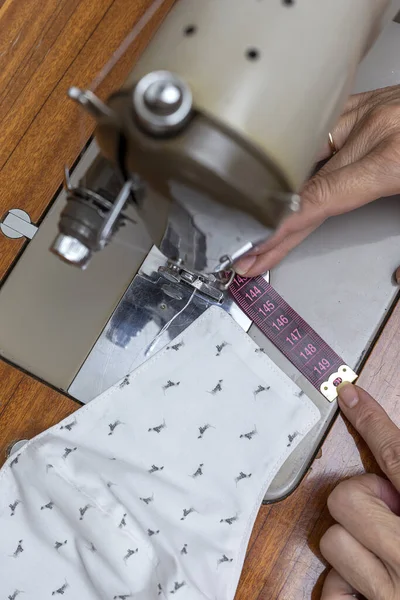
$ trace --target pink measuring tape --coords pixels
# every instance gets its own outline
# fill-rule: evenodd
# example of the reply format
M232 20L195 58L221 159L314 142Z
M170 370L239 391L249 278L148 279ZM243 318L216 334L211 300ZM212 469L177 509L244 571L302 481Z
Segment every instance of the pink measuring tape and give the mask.
M357 379L357 375L334 351L285 301L264 278L260 277L251 279L236 276L229 289L234 299L243 311L267 337L290 361L304 376L307 380L331 402L337 398L337 386L345 381L353 382Z

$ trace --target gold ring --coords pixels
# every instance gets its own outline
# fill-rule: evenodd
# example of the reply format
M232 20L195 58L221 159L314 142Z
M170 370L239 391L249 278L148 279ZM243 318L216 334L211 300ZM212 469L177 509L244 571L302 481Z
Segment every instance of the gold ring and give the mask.
M330 131L328 135L330 149L333 157L338 151L337 147L335 143L332 135Z

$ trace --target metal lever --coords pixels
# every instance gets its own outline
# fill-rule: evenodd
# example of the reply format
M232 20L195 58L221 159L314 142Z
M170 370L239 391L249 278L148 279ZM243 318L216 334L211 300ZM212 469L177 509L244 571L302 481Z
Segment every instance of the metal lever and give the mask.
M66 169L64 178L65 186L68 192L67 203L61 216L58 234L50 249L56 255L63 261L83 269L87 267L94 253L103 249L108 243L119 228L128 220L132 221L123 212L124 207L132 195L132 191L137 189L139 185L130 180L124 183L114 203L102 194L83 187L72 187L69 177L68 169Z
M92 116L96 121L106 118L106 119L115 120L115 115L113 111L94 94L88 90L81 90L76 87L71 87L68 91L68 96L86 110L86 112Z
M123 186L120 191L116 200L102 227L99 232L98 239L100 244L105 243L108 241L117 222L124 208L126 203L130 197L133 185L132 181L128 180Z

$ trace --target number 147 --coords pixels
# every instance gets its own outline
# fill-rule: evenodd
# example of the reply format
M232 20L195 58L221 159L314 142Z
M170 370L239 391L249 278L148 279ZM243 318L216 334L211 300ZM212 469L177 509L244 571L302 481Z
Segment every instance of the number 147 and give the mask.
M286 337L286 341L288 341L292 346L301 339L301 335L298 329L296 328Z

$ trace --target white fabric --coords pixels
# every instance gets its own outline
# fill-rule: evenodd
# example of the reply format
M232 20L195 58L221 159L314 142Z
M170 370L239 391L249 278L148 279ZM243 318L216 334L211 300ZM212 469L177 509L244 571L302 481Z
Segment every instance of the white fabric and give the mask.
M29 442L18 455L11 457L0 473L0 598L11 600L44 600L51 597L81 600L153 600L167 598L226 600L234 597L251 529L262 499L273 477L301 439L319 419L318 410L221 309L211 308L178 338L124 380L66 420Z

